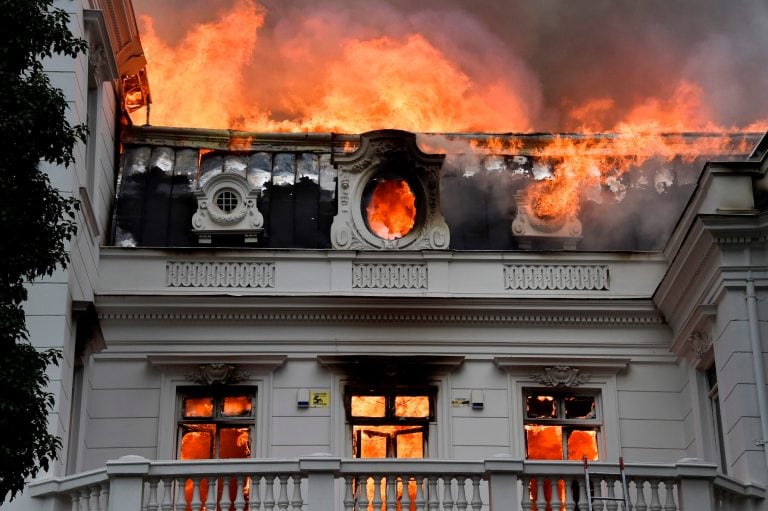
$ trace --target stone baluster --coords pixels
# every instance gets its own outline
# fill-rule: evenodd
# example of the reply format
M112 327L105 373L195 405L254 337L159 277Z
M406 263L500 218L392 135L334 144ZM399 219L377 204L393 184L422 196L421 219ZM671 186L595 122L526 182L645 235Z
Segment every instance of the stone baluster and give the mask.
M193 488L191 501L190 506L191 511L199 511L202 507L200 488L201 478L199 477L192 477L193 484Z
M249 496L249 511L261 511L261 484L262 476L251 475L250 479Z
M185 488L186 480L187 479L183 478L173 480L171 488L175 490L171 494L171 498L173 502L173 511L185 511L187 503L186 501Z
M416 511L424 511L426 502L424 492L424 480L420 477L416 477L416 501L415 503Z
M482 501L480 497L480 486L481 476L475 476L471 478L473 490L472 491L472 499L470 503L473 511L480 511L482 507Z
M171 495L172 490L173 486L173 479L166 477L162 478L163 491L163 495L160 506L161 511L173 511L173 500L175 496Z
M218 508L222 511L230 511L231 503L230 486L230 482L228 476L223 476L213 481L215 481L218 485L219 490L221 494L220 500L218 503ZM213 504L216 505L217 496L215 494L213 497Z
M661 511L662 507L661 506L659 492L659 481L652 478L649 482L651 493L650 511Z
M382 476L377 475L372 478L374 490L372 502L373 508L376 511L380 511L383 503L381 492L381 484L383 479Z
M645 496L645 482L642 478L635 481L636 493L636 497L634 505L633 511L648 511L648 507L646 503Z
M357 511L368 511L368 507L369 503L368 499L367 486L368 477L362 474L358 476L357 494L357 498L358 504Z
M90 493L87 488L81 488L79 491L80 495L79 506L82 511L90 511Z
M274 489L274 485L275 475L271 474L265 476L265 493L263 501L263 506L265 511L271 511L275 508Z
M564 503L561 499L560 484L560 480L556 479L552 479L551 484L551 491L550 506L552 511L562 511L563 503Z
M586 481L581 478L578 482L578 502L579 510L588 509L587 498L587 493L588 489L587 488Z
M612 478L608 478L605 480L606 488L607 492L605 496L609 499L617 499L615 489L616 480ZM617 511L619 505L618 501L614 500L605 500L606 507L608 511Z
M535 483L537 489L535 506L536 504L536 511L546 511L546 498L544 488L545 490L545 480L544 476L536 476Z
M465 511L468 506L468 502L466 498L466 489L465 487L467 478L463 476L459 476L457 479L457 491L456 506L458 511Z
M102 501L101 497L102 489L102 484L91 487L90 504L92 510L97 511L106 511L106 507L102 507Z
M80 500L80 495L78 491L71 491L70 496L72 504L72 511L81 511Z
M674 480L664 480L665 492L665 497L663 509L665 511L677 511L678 507L675 502L674 492L675 488L675 484Z
M452 511L454 504L452 493L452 477L443 477L443 511Z
M393 475L386 476L386 492L385 494L386 504L385 511L396 511L397 499L397 477Z
M158 511L159 505L157 493L157 490L159 482L159 478L151 478L148 483L149 485L149 494L148 501L146 507L146 511ZM92 495L91 496L91 503L89 507L94 510Z
M287 487L288 475L284 474L280 474L278 477L280 485L278 501L278 508L282 511L287 511L289 503L287 492Z
M301 511L303 504L303 499L301 491L301 478L299 474L293 474L291 477L293 484L293 490L291 499L290 503L293 511Z
M411 501L410 489L411 477L408 475L404 474L401 475L402 485L401 510L404 511L410 511ZM415 485L415 479L414 481L414 487Z
M99 498L100 505L102 510L106 511L108 509L109 501L109 483L107 482L103 484L102 483Z
M344 507L344 511L354 511L354 507L355 501L353 493L353 484L354 478L348 475L344 477L344 483L345 487L344 492L344 498L343 503Z
M109 506L109 481L99 486L99 509L102 510L107 511L107 506Z
M438 488L438 477L435 475L430 475L428 478L428 507L427 505L429 511L438 511L440 505L439 501Z
M532 481L535 485L535 481L528 477L522 477L522 493L521 506L523 511L530 511L533 507L533 503L531 499L531 487Z
M239 474L236 478L236 495L234 503L235 511L244 511L245 505L244 486L245 488L245 477Z
M573 491L573 485L579 483L573 479L575 478L569 477L564 478L565 492L565 500L564 505L565 511L574 511L576 504Z

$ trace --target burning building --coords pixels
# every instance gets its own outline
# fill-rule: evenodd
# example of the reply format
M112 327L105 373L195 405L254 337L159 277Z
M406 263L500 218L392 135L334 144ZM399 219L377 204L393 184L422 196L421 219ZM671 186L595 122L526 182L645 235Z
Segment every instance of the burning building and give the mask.
M619 462L623 460L631 509L710 510L765 510L768 421L765 378L766 186L768 140L758 133L625 135L619 134L428 134L386 129L353 134L264 132L143 126L115 126L113 113L141 105L150 95L141 61L125 72L119 64L120 35L135 29L130 3L100 2L85 13L87 36L102 39L106 61L90 60L98 111L86 157L72 177L83 205L71 267L59 280L34 284L29 305L31 339L63 347L65 357L52 384L58 397L51 424L64 441L58 463L8 508L108 511L304 509L308 511L350 510L497 509L586 510L592 498L621 496ZM583 459L593 468L591 492L585 486Z

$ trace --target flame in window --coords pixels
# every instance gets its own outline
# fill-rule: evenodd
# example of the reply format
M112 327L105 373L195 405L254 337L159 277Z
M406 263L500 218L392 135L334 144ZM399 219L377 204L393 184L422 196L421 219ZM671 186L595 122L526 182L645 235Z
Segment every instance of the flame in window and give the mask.
M376 182L366 208L368 226L375 235L383 239L392 240L401 238L409 233L413 228L416 218L416 198L408 183L403 179L384 179Z

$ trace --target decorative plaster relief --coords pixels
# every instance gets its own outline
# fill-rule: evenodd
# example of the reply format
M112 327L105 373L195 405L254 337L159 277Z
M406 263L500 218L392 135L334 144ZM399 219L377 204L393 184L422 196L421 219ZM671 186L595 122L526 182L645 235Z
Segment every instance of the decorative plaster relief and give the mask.
M352 288L380 289L427 289L427 266L422 264L354 264L352 271Z
M569 265L554 266L550 265L504 265L504 285L506 290L590 290L605 291L609 290L609 275L607 266Z
M582 374L579 369L564 365L559 365L551 367L546 367L541 373L531 375L531 378L544 385L554 387L558 386L573 387L578 386L590 380L591 375L587 374Z
M690 334L686 340L686 343L695 357L697 361L702 359L703 355L707 352L711 345L712 339L710 335L705 332L699 331L695 331Z
M166 265L166 287L231 287L254 288L274 288L275 284L274 280L275 268L274 263L226 262L168 261Z
M209 364L199 365L194 372L186 376L187 380L203 385L211 385L216 384L221 385L238 383L248 378L248 374L238 370L235 365L220 363L211 363Z

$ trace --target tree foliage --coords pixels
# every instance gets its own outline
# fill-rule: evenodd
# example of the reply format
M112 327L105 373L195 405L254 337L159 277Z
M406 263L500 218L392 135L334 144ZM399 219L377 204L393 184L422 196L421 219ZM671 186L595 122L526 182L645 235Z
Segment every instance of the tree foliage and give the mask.
M0 405L0 504L22 490L26 479L49 467L61 443L56 436L48 432L47 417L53 406L53 396L47 390L46 366L57 363L60 353L56 350L38 351L28 342L23 303L28 297L24 282L51 275L68 261L66 243L76 232L74 217L77 201L58 193L41 167L42 162L66 166L73 162L73 150L78 140L85 141L86 129L84 125L71 125L67 119L67 101L62 91L54 87L43 69L43 60L57 54L74 57L86 50L86 41L73 36L68 27L68 14L53 7L53 0L0 0L0 75L2 86L0 94L0 225L3 229L0 253Z

